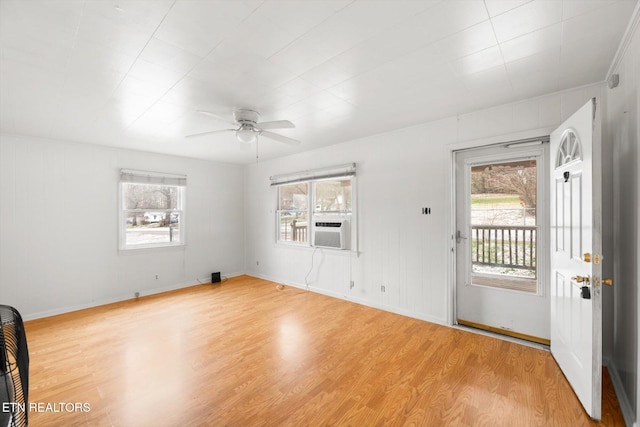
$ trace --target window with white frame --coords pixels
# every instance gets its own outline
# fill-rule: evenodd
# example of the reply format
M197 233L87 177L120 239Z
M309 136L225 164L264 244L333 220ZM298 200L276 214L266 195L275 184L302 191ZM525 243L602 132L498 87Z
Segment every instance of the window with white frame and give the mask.
M120 249L150 248L183 245L185 240L184 196L186 185L186 176L127 170L122 170L120 177Z
M289 242L308 243L308 232L309 192L310 182L299 182L291 184L285 184L278 186L278 201L277 218L279 232L278 233L278 241Z
M276 238L277 242L310 246L324 246L316 241L320 229L337 232L347 230L353 221L353 186L355 174L355 163L342 166L271 177L272 185L277 186L277 200L276 221L277 227ZM350 233L342 235L341 239L350 239ZM343 249L348 248L348 243L339 247Z

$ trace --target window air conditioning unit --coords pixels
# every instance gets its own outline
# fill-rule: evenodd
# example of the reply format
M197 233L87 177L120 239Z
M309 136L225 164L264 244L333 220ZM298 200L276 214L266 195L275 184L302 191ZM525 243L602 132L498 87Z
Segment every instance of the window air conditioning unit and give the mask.
M342 219L318 219L313 222L314 227L313 232L313 245L317 247L321 247L339 249L349 249L349 244L348 240L349 238L348 226L349 224L348 220Z

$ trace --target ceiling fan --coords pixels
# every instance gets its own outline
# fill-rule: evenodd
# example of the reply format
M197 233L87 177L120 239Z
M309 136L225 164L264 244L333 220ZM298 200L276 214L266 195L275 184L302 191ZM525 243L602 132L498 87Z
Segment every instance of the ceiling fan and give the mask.
M195 134L186 135L187 138L207 135L224 132L235 132L236 138L243 143L251 143L257 141L258 134L280 142L290 144L300 144L299 140L291 138L268 131L267 129L276 129L295 128L294 124L287 120L283 120L263 122L258 122L260 114L256 111L247 109L240 109L233 112L234 122L229 122L238 128L214 130ZM207 111L198 110L197 112L220 120L226 121L228 120L215 114Z

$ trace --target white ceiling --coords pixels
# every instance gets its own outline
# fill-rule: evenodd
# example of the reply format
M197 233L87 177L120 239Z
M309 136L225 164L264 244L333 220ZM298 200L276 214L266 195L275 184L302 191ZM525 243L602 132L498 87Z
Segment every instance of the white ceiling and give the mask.
M255 146L243 149L231 132L187 139L183 135L230 127L228 123L197 113L200 109L231 118L234 108L251 108L260 112L262 121L289 119L297 127L276 132L303 141L296 147L260 137L260 159L268 159L479 109L604 80L637 0L314 0L0 0L0 132L114 146L243 164L255 161Z

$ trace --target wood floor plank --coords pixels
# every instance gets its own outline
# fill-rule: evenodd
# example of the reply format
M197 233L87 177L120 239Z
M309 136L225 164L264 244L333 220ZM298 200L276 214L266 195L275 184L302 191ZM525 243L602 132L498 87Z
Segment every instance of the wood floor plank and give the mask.
M489 337L413 319L294 288L278 289L275 283L243 275L217 285L209 284L27 322L26 328L31 360L30 401L36 403L89 403L90 411L30 412L30 423L35 426L269 426L334 425L373 426L377 425L454 426L556 426L625 425L606 370L603 381L603 421L599 424L589 419L549 352Z

